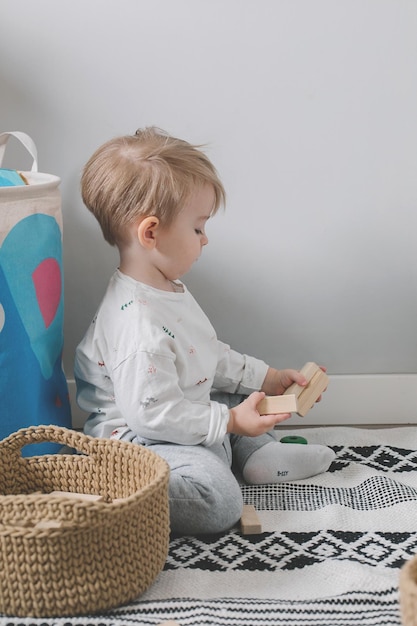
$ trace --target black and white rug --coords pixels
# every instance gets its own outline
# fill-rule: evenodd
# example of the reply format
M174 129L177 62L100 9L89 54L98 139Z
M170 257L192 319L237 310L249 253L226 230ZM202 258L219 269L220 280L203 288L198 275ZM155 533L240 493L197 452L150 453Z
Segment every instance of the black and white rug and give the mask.
M172 540L166 565L153 586L135 602L104 614L50 619L0 617L1 626L149 626L173 619L181 626L400 626L398 580L400 567L417 552L417 427L370 429L339 427L321 427L299 431L309 442L327 444L336 451L337 457L328 472L311 479L278 485L242 486L246 503L255 505L262 523L263 534L242 536L238 526L225 534L203 537L186 537ZM282 429L280 436L295 433Z

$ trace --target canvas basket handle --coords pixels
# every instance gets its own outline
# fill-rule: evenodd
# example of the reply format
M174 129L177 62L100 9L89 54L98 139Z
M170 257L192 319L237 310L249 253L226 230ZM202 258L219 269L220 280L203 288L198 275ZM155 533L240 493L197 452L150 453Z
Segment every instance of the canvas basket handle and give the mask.
M19 131L8 131L0 134L0 167L1 167L3 160L6 147L8 140L12 137L16 138L26 149L29 153L33 160L31 171L36 173L38 169L37 150L34 142L29 135L23 132Z

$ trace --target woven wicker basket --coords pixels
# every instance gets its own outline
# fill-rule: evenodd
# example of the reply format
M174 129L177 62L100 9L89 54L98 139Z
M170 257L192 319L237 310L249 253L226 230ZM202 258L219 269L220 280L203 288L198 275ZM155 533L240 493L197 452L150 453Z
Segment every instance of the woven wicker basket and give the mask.
M417 556L415 556L404 564L400 572L399 586L400 602L400 606L402 622L404 626L417 626Z
M135 599L151 585L164 566L168 551L169 531L168 490L169 468L166 462L154 453L140 446L116 440L92 438L68 429L51 426L41 426L20 430L0 442L0 611L8 615L46 617L92 613L112 608ZM51 441L74 448L79 454L58 454L22 458L21 450L25 444ZM48 495L54 490L104 496L102 501Z

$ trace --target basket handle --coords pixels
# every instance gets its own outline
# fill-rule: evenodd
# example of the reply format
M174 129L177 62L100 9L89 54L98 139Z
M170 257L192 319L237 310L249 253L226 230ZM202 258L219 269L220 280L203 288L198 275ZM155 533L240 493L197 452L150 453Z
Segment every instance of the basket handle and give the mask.
M36 172L38 171L37 150L34 142L29 135L20 131L8 131L0 134L0 167L1 167L3 160L7 142L11 136L12 136L19 140L29 153L33 160L31 171Z
M29 444L51 442L67 446L85 454L94 456L94 451L97 450L97 439L70 429L53 425L35 426L21 429L0 441L0 453L7 452L20 456L21 450L24 446Z

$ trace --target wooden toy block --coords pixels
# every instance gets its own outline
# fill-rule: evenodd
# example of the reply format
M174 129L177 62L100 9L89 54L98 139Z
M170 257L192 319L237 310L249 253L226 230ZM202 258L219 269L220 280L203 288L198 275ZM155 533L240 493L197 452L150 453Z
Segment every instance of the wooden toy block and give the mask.
M241 522L241 530L242 534L246 535L251 534L257 534L262 533L262 526L254 506L250 505L244 505L242 514L240 522Z
M61 491L53 491L48 495L54 496L58 496L65 497L73 499L86 500L99 502L104 501L104 496L91 494L87 494L71 492Z
M61 528L62 526L62 522L58 520L41 520L35 524L34 528L39 529L47 530L48 529L54 529Z
M304 417L327 387L329 382L328 376L320 369L318 365L313 362L307 362L300 371L309 383L304 387L294 382L284 393L284 396L289 395L295 395L297 399L297 403L298 407L296 412L300 415Z
M297 396L294 394L286 394L288 395L267 396L256 406L260 415L284 413L291 413L298 410Z

